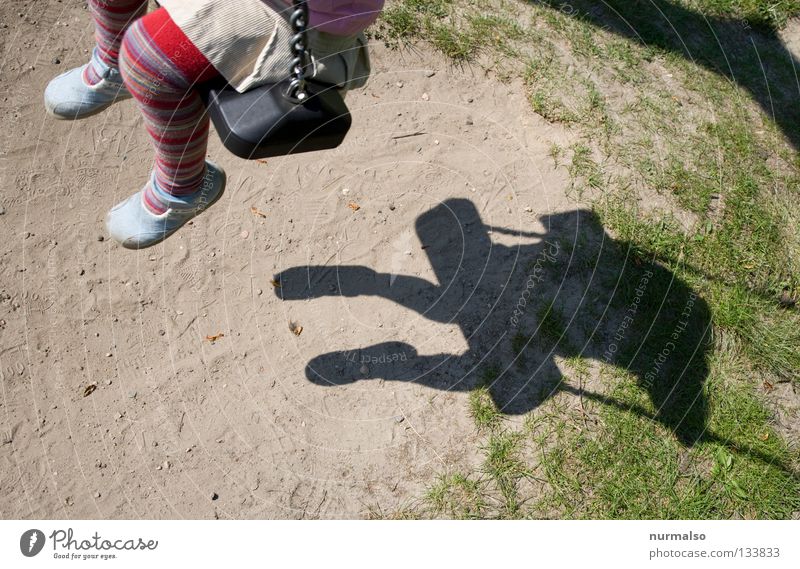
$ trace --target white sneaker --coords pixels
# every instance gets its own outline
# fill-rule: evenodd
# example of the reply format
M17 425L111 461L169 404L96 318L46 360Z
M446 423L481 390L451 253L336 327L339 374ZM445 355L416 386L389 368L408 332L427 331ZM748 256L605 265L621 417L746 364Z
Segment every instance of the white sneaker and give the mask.
M206 172L200 189L191 195L179 197L160 193L158 197L162 199L170 206L167 211L159 215L152 213L143 203L143 189L112 208L106 216L106 226L111 237L128 249L140 249L152 246L166 239L191 219L197 216L219 199L224 192L226 181L225 172L218 166L206 160Z
M96 69L100 71L101 80L95 85L89 85L83 80L84 71L88 64L70 70L52 79L46 88L44 95L44 102L47 112L55 118L71 120L84 118L99 113L117 101L131 96L125 87L118 69L109 67L99 59L96 47L93 52L92 59Z

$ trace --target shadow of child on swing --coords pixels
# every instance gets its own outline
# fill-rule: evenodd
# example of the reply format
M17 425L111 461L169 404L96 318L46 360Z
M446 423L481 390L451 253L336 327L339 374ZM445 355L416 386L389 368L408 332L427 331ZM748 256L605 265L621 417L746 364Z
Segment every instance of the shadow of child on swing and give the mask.
M467 199L449 199L424 213L416 219L415 229L439 284L413 276L379 273L366 266L305 266L290 268L276 276L282 286L275 291L286 301L337 295L346 297L377 296L398 304L436 322L458 324L469 346L464 354L419 355L415 347L403 342L386 342L359 349L321 354L306 364L306 378L319 385L334 386L369 379L415 382L437 389L468 391L485 384L499 409L506 414L523 414L536 408L543 400L560 390L635 413L665 425L684 446L719 439L707 429L708 403L704 384L707 377L712 323L707 304L685 283L660 264L643 258L631 244L614 239L605 231L595 213L580 209L541 217L544 235L485 226L475 205ZM627 371L647 397L642 405L632 405L578 386L563 378L555 358L596 359ZM492 241L499 234L539 240L533 244L501 245Z

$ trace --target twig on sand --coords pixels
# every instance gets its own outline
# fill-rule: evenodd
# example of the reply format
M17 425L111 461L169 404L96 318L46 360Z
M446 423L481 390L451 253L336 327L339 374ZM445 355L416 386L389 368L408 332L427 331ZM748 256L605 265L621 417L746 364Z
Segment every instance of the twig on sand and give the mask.
M411 133L391 136L391 138L394 140L412 137L428 134L426 132L422 131L419 131Z

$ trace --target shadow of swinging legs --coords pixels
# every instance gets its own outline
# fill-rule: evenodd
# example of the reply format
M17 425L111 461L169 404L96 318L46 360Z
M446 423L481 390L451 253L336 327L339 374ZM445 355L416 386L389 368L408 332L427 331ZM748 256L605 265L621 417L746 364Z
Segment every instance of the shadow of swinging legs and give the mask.
M457 324L469 346L464 354L419 355L415 347L403 342L386 342L351 351L339 351L315 356L304 368L309 381L328 387L369 379L415 382L440 390L469 391L486 382L485 369L494 368L488 388L499 409L506 414L526 414L560 389L661 422L687 447L704 441L719 441L707 428L708 405L704 384L708 374L711 327L710 312L704 300L670 271L635 254L635 248L608 235L593 212L580 209L542 217L542 235L486 226L472 201L452 198L423 213L414 226L435 275L437 283L413 276L379 273L366 266L306 266L290 268L276 275L282 286L275 291L286 301L337 295L345 297L376 296L413 311L434 322ZM591 358L626 370L649 397L655 412L570 386L561 376L556 358ZM492 242L492 236L500 232L539 242L509 246Z

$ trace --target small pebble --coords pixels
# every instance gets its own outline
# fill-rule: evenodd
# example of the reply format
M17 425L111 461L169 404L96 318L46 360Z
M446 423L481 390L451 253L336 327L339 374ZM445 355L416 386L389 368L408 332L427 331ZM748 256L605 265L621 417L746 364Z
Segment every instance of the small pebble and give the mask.
M128 393L128 397L132 399L136 398L137 396L137 392L134 390L130 390Z
M165 460L162 465L165 470L170 468L170 462L167 460Z
M432 70L428 70L425 75L429 78L434 76L436 73L436 71Z
M526 212L531 212L533 211L531 207L529 206L527 207L525 207L524 210Z
M389 204L389 206L388 206L391 211L394 211L396 208L397 207L393 204Z
M52 63L56 65L60 64L61 62L61 60L57 57L56 57L52 59Z
M343 188L342 190L342 194L344 195L348 195L350 193L350 189L348 188Z
M402 81L398 81L396 84L396 85L398 88L402 88L404 84L403 83Z
M394 419L397 424L401 423L404 421L404 417L402 416L395 416Z
M243 230L240 235L242 239L246 239L249 237L249 233L247 230Z
M0 215L4 215L6 213L6 209L4 207L0 206Z
M96 492L94 495L95 498L99 498L101 497L101 493L100 492Z
M465 122L467 126L472 126L474 123L473 119L469 118L467 118Z
M105 357L112 357L112 353L109 352L105 354Z
M97 241L99 242L103 242L105 238L104 237L103 235L98 235L97 237Z
M430 97L428 93L423 93L421 98L425 101L429 101L430 99Z
M216 501L219 497L217 493L216 492L212 492L210 497L212 501Z

